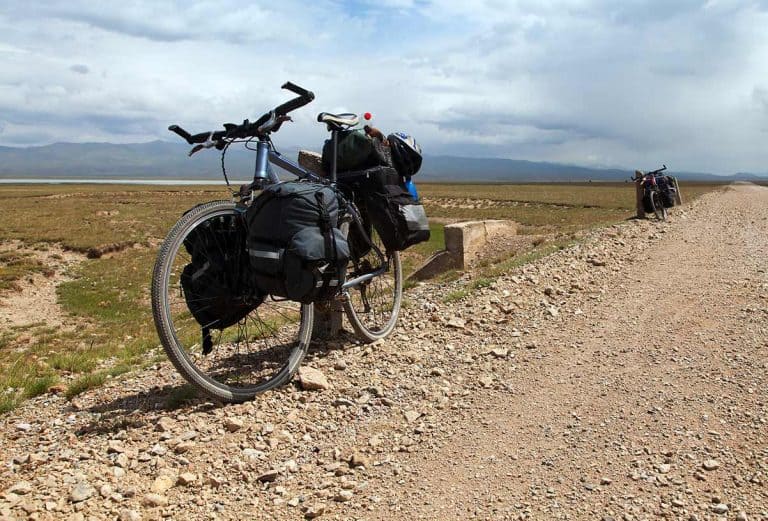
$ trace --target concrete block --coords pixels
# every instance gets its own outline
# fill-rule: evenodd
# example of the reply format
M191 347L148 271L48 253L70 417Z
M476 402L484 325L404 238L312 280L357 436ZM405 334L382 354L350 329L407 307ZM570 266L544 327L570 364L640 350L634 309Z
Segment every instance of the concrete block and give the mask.
M483 221L485 226L487 239L490 239L497 234L512 235L517 235L518 222L506 220L487 220Z
M450 270L458 267L458 256L446 250L441 250L432 255L419 269L409 276L409 280L425 280Z
M298 154L298 164L311 172L324 177L327 175L323 168L322 163L321 154L305 150L300 150Z
M514 221L498 220L487 220L485 221L471 221L453 224L445 226L445 232L446 250L455 257L455 263L457 267L464 269L479 256L483 248L494 236L502 234L507 235L517 235L517 225Z
M676 190L675 195L675 204L678 205L682 205L683 203L682 194L679 185L678 180L676 177L672 177L673 182Z
M312 338L323 340L331 340L337 337L342 328L342 321L343 315L341 305L332 301L330 302L317 302L314 306L314 318Z

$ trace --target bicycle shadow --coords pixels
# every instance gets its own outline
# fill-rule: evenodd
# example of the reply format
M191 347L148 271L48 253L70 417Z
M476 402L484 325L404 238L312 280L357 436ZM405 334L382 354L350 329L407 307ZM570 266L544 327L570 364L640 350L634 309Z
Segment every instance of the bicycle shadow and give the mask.
M108 434L123 430L141 428L154 423L161 417L176 412L188 413L209 411L223 405L199 394L191 385L185 383L177 385L168 385L117 397L110 401L98 403L86 408L88 412L99 415L93 420L75 432L78 436L92 434Z
M112 400L95 404L84 409L93 414L99 414L96 419L76 431L77 436L93 434L113 434L121 430L142 428L154 423L162 416L180 412L186 414L197 412L207 412L226 406L224 402L216 401L202 394L189 384L181 383L177 385L167 385L117 397ZM318 359L337 351L342 351L355 343L357 337L351 332L342 329L332 340L311 340L304 363ZM295 378L286 385L301 388Z

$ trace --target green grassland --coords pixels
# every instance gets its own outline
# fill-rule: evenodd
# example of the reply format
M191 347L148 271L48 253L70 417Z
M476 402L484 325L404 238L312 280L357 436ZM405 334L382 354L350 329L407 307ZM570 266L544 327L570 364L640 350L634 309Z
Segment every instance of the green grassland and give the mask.
M159 242L183 212L198 203L230 197L224 187L172 187L93 185L0 185L0 243L18 239L28 251L57 242L68 250L90 254L70 275L70 280L58 286L58 300L76 328L55 329L47 326L42 315L32 327L0 329L0 412L12 409L21 400L47 392L55 384L71 397L131 369L151 364L163 356L152 322L149 291L151 271ZM430 217L442 218L432 224L432 239L403 253L405 272L410 272L434 252L443 247L443 220L498 218L520 221L524 233L569 232L624 220L634 214L634 188L630 183L600 184L572 184L476 185L419 184ZM20 249L0 253L0 294L14 292L18 281L33 273L46 273L48 268ZM551 251L559 243L553 242L497 265L483 267L479 285L506 270ZM687 184L682 189L687 200L720 187L712 184Z
M424 197L428 215L432 217L454 219L510 219L521 223L523 232L533 233L564 232L612 223L634 215L635 201L635 188L633 182L621 183L551 183L506 185L500 184L419 184L420 193ZM690 200L723 186L715 183L688 183L680 188L685 199Z

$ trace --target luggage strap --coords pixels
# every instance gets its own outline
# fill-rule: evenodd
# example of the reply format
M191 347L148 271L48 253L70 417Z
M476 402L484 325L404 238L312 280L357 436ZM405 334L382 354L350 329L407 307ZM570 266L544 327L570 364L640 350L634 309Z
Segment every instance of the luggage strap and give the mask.
M330 292L329 286L337 271L336 262L338 259L338 253L335 234L333 232L333 227L324 200L324 195L322 191L316 191L315 196L320 214L318 222L319 227L323 235L325 244L325 255L327 259L333 259L334 262L328 264L322 272L318 267L313 268L317 276L321 277L322 282L320 293L324 299ZM332 256L328 255L332 252Z

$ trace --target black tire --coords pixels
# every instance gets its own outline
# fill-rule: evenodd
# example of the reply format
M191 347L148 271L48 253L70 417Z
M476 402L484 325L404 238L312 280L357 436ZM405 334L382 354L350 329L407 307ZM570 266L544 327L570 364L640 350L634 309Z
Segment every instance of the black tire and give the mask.
M210 332L214 347L209 354L202 354L202 335L200 326L189 311L180 281L180 275L184 267L191 262L191 257L183 245L191 231L207 221L216 219L235 226L242 224L241 210L231 201L214 201L197 206L184 215L170 231L160 249L153 272L151 297L154 321L162 344L170 360L183 377L209 397L226 402L240 402L251 399L257 394L290 381L306 354L311 335L313 318L313 306L286 301L279 301L267 296L261 304L232 326ZM205 233L210 226L197 228L196 233Z
M651 195L651 204L653 208L653 212L658 220L666 221L667 212L662 199L660 191L654 191Z
M351 325L358 337L365 342L373 342L386 337L396 328L402 301L402 268L398 252L387 252L388 270L381 275L348 290L344 303L346 314ZM375 251L370 250L365 256L351 260L347 273L347 280L374 271L381 266ZM384 252L384 249L378 234L373 230L371 237L372 241Z

